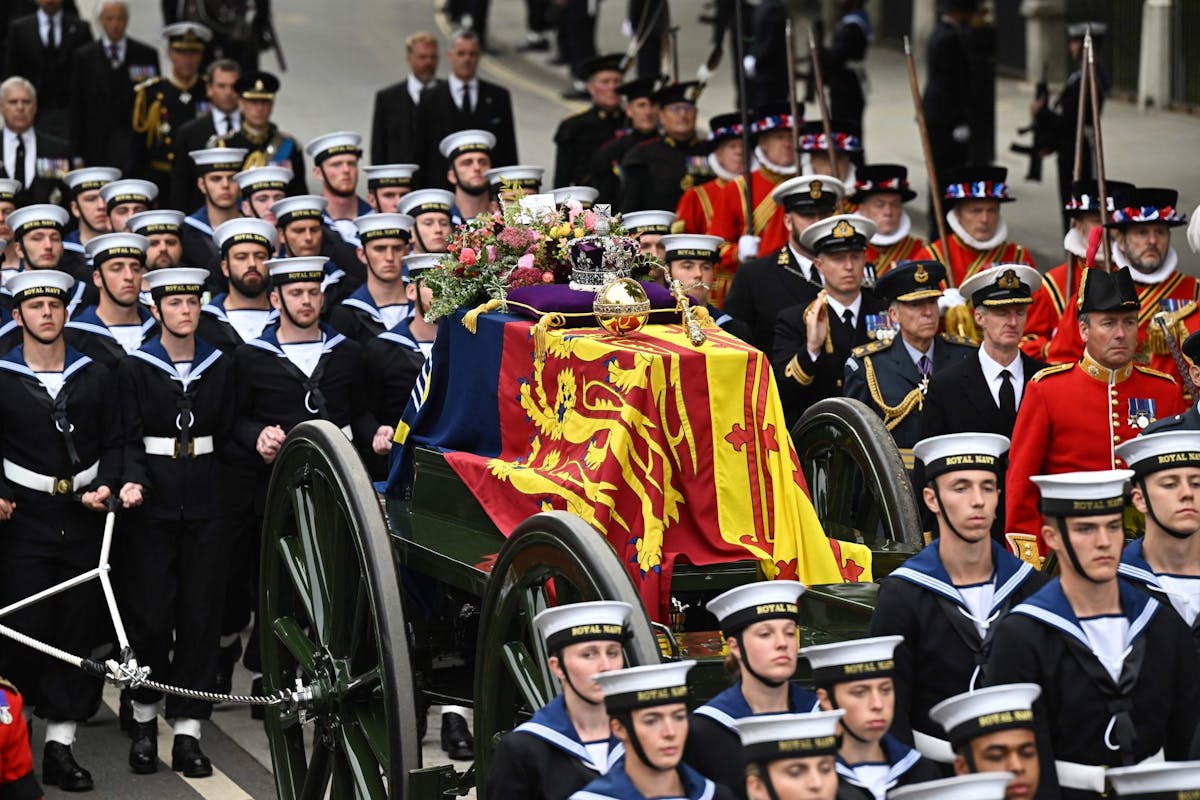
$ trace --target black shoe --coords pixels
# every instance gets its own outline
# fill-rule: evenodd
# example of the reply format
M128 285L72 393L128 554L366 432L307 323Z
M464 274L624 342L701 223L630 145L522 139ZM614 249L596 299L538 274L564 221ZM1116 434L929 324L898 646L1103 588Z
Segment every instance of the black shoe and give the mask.
M73 792L91 791L94 787L92 775L77 763L69 746L56 742L49 742L45 744L41 781L47 785L58 786L62 791Z
M221 694L230 694L232 687L232 679L236 663L243 651L242 644L240 638L229 645L220 648L218 669L215 681L215 692Z
M470 760L474 759L473 748L473 739L465 718L461 715L456 713L442 713L441 746L451 760Z
M129 766L135 774L151 774L157 772L158 765L157 719L144 723L135 722L132 731L132 741L129 753Z
M250 705L250 711L252 719L261 721L265 719L265 706L261 705ZM263 693L263 682L261 677L257 677L252 680L251 691L251 696L261 696Z
M198 739L188 735L175 735L172 751L172 771L181 772L186 778L197 778L211 776L213 771L210 759L201 752Z
M536 40L527 40L516 47L516 51L520 53L539 52L549 52L550 48L550 42L545 38Z

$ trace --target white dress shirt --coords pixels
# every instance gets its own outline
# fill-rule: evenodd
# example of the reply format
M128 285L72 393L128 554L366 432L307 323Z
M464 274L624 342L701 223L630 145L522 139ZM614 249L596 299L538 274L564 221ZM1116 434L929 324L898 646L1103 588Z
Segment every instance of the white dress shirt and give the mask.
M813 261L800 253L789 243L788 247L793 257L799 266L802 274L808 281L823 285L823 281L820 275L816 271Z
M219 110L213 106L211 113L215 130L218 135L232 135L240 130L241 126L241 118L240 111L235 109L234 111L227 113ZM228 127L223 124L227 119Z
M426 88L433 83L432 79L429 84L423 83L412 74L410 73L406 80L407 90L414 104L419 103L421 92Z
M1019 408L1023 394L1024 376L1022 360L1018 354L1011 365L1002 365L989 356L986 351L985 347L981 346L977 350L980 363L989 391L997 407L1000 407L999 393L1003 382L999 372L1006 369L1010 372L1015 396L1015 407Z
M30 182L36 177L36 161L37 157L36 136L32 126L22 134L25 147L25 168L23 174L17 174L16 158L18 143L18 137L16 133L8 129L3 130L3 147L4 167L9 177Z
M472 78L466 82L454 75L450 75L448 81L452 98L458 108L462 110L464 106L464 89L469 90L470 94L470 108L474 110L478 108L479 94L479 82L477 78Z
M61 10L52 15L48 15L40 8L36 11L39 28L39 34L43 44L48 47L56 47L61 44L63 29L63 14Z
M101 38L101 43L106 60L115 48L115 60L120 63L124 63L126 58L127 46L127 39L124 37L115 43L110 41L107 37L102 35Z

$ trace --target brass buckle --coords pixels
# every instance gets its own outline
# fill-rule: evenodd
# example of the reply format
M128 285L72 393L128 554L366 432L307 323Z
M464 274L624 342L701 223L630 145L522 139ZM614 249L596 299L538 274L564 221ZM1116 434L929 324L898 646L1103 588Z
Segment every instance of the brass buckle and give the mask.
M184 455L190 458L195 457L195 443L194 439L189 439L185 454L181 452L181 444L179 439L174 439L174 451L172 457L173 459L177 459Z
M71 493L73 489L73 483L72 479L64 478L55 479L51 492L52 495L66 495Z

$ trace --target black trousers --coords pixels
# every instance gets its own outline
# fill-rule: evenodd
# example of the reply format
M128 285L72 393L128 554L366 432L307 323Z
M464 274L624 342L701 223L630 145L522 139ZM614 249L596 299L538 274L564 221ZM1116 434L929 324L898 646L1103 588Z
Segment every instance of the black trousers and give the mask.
M551 29L550 0L525 0L527 30L533 33L543 33Z
M157 519L144 515L124 531L126 542L122 561L127 573L122 578L125 620L130 641L140 665L151 667L151 678L184 688L212 690L215 681L223 607L230 556L229 537L224 520L181 521ZM167 696L164 716L203 719L211 717L211 702ZM158 692L142 686L129 694L136 703L154 704L163 696Z
M564 53L568 60L572 75L578 79L583 64L597 55L595 31L596 27L596 17L588 13L589 0L567 0L560 19L560 30L563 36Z

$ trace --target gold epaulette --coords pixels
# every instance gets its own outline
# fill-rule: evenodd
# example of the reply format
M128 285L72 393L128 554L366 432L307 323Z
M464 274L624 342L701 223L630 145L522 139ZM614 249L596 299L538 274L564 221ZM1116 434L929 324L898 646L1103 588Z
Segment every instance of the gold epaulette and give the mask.
M968 337L946 332L939 334L940 338L949 343L977 348L978 344Z
M162 80L162 76L154 76L149 78L148 78L135 86L134 89L135 92L140 92L156 84Z
M879 340L855 347L851 352L852 357L860 358L880 352L890 347L894 340L895 339Z
M1142 365L1134 364L1134 369L1144 374L1150 375L1168 380L1174 385L1176 382L1173 376L1157 370Z
M588 113L591 109L590 105L589 107L567 115L560 121L564 121L572 119Z
M1037 382L1049 375L1057 374L1066 372L1073 368L1076 364L1068 362L1049 366L1037 372L1030 380Z

